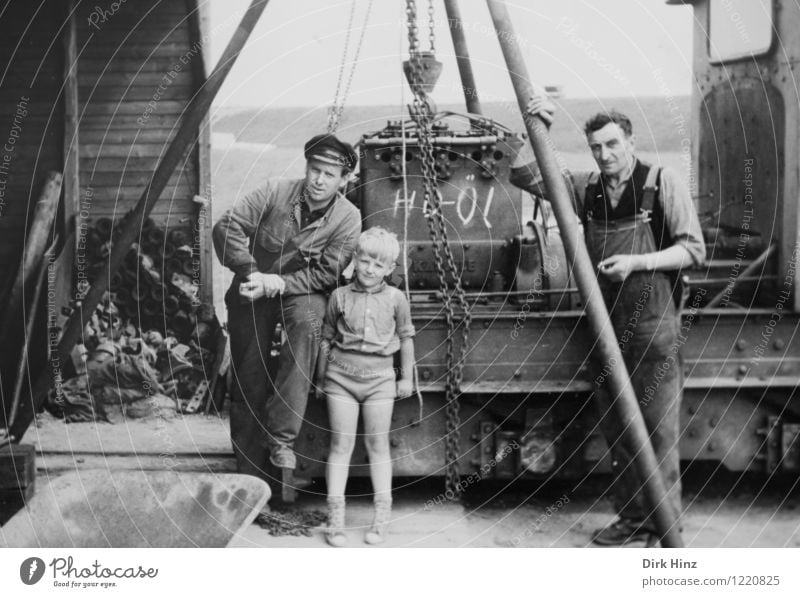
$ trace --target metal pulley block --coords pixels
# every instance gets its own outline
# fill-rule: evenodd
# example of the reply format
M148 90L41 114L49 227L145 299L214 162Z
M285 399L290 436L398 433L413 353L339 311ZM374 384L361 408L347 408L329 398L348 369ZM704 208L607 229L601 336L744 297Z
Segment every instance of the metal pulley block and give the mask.
M427 95L432 92L440 76L442 68L442 63L436 59L435 54L429 51L422 51L412 55L411 59L402 62L405 75L413 91L416 91L417 85L422 92ZM414 73L415 65L418 65L418 72Z

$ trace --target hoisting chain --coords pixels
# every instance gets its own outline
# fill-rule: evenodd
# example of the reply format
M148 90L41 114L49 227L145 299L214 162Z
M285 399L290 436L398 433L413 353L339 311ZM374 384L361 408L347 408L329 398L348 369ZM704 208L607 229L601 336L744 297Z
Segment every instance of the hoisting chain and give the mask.
M434 113L428 98L422 87L422 68L419 47L415 0L407 0L408 30L413 99L412 119L417 123L423 180L424 204L428 210L427 218L430 235L434 246L434 259L445 310L447 328L446 349L446 362L447 376L445 386L446 414L445 455L446 471L446 490L457 496L461 493L458 459L460 455L460 422L458 397L463 376L463 368L468 347L468 338L471 319L471 312L448 240L445 220L443 215L437 181L432 128ZM457 326L454 305L454 298L463 312L460 324L462 328L462 339L458 360L454 358L454 338ZM453 293L451 294L448 282L448 271L453 280ZM431 45L433 48L433 23L431 22ZM432 20L432 4L429 8L429 15Z
M354 21L356 5L356 0L352 0L343 50L334 97L328 112L327 132L331 134L338 130L339 123L351 85L360 53L370 13L372 8L373 0L369 0L355 51L347 80L342 92L342 87L350 42L350 37Z

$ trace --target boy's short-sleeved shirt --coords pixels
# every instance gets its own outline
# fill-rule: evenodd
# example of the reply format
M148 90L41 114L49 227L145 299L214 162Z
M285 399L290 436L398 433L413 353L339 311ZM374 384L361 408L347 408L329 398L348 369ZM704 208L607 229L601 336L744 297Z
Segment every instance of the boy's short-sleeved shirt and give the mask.
M366 291L355 281L349 285L335 289L329 300L323 326L322 336L341 350L383 355L391 355L400 349L400 340L413 337L415 332L411 317L410 307L402 291L383 282L375 291Z

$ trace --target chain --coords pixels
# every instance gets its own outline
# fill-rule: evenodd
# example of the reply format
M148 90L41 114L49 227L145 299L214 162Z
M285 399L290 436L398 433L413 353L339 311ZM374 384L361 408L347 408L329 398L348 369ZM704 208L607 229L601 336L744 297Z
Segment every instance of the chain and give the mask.
M434 112L427 96L421 87L422 67L417 33L415 0L407 0L407 7L413 99L412 119L417 123L423 180L424 204L428 209L427 219L430 235L434 245L434 259L444 306L447 327L446 348L446 362L447 376L445 385L446 415L445 453L446 471L446 490L458 496L461 491L458 461L460 454L460 421L458 397L463 376L463 368L467 351L471 313L448 240L445 220L442 212L441 197L437 184L432 127ZM462 325L462 339L458 360L454 356L454 342L456 327L454 296L463 312ZM453 280L454 291L451 295L448 282L448 272ZM428 11L432 19L432 4Z
M328 111L328 116L327 133L334 133L338 127L340 119L344 109L344 105L349 93L365 34L370 13L372 8L373 0L369 0L351 66L344 91L340 93L344 76L346 62L350 41L350 37L353 27L356 5L356 0L352 0L351 5L342 57L335 91L333 101Z
M434 26L435 28L434 11L434 0L429 0L428 7L428 14L429 36L429 40L430 52L435 54L435 33Z

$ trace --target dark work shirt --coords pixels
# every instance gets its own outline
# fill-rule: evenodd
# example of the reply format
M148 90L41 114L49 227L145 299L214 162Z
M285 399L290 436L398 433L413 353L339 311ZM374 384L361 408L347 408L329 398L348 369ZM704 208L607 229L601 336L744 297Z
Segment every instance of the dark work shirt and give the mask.
M310 209L306 200L300 200L301 228L305 228L323 217L329 210L334 200L331 200L325 207L312 211Z

